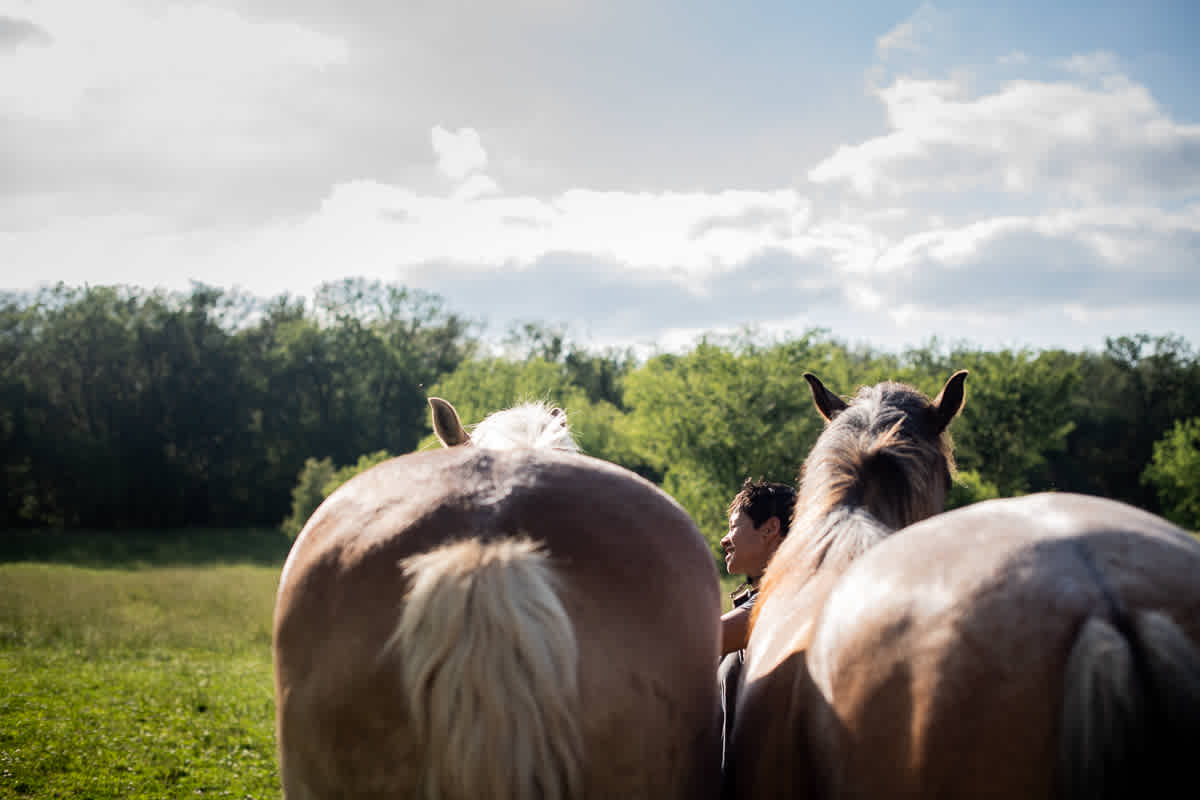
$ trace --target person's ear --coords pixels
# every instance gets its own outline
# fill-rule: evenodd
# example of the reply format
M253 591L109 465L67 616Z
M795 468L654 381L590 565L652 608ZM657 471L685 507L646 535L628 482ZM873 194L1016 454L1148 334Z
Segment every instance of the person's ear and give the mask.
M768 518L763 524L760 529L763 535L764 539L769 541L773 539L777 541L781 538L781 523L779 517L773 516Z

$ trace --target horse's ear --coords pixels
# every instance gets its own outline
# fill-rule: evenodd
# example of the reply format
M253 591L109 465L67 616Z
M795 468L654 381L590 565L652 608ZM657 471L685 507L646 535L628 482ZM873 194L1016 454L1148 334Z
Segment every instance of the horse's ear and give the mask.
M937 429L939 433L945 430L953 419L962 409L965 397L964 386L965 380L968 374L968 370L959 370L949 378L933 403Z
M435 434L445 447L450 447L470 443L470 437L463 426L457 412L449 402L437 397L429 397L428 402L431 408L433 429Z
M815 375L805 372L803 376L809 384L816 408L826 421L830 421L839 413L849 407L842 399L828 390Z

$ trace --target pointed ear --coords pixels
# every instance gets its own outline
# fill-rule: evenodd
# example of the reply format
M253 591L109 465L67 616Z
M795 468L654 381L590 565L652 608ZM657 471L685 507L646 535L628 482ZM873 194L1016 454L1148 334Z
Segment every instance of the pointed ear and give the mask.
M839 413L849 407L842 399L828 390L815 375L805 372L803 376L809 384L816 408L826 421L830 421Z
M428 401L432 414L432 423L435 434L445 447L450 447L470 443L470 437L463 426L455 409L449 402L437 397L429 397Z
M949 378L933 403L933 407L938 433L943 432L963 407L965 397L964 386L965 380L968 374L968 370L961 370L956 372Z

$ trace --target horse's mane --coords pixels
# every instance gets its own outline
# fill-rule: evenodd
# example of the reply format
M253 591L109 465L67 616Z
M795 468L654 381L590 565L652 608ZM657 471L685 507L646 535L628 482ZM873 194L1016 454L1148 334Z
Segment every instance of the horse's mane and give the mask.
M953 449L948 432L936 430L931 402L916 389L901 383L887 382L860 389L853 401L830 421L802 467L796 510L790 532L768 566L764 581L764 596L786 577L803 587L819 570L839 574L858 556L892 532L941 511L954 468Z
M471 442L476 446L490 449L545 448L579 452L579 447L572 434L564 412L560 409L539 401L531 401L491 413L475 427L470 434Z

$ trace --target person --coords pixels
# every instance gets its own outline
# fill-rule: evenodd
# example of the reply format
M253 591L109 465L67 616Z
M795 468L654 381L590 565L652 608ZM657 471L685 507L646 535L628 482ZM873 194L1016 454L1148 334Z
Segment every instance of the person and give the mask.
M718 672L722 709L724 717L722 736L722 771L726 769L728 743L731 737L738 685L750 628L750 618L761 580L771 557L787 534L792 520L797 494L793 487L784 483L746 480L728 506L729 529L720 542L724 551L727 570L731 575L745 575L745 581L731 595L734 607L721 618L721 661Z

